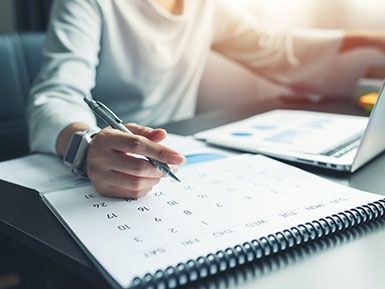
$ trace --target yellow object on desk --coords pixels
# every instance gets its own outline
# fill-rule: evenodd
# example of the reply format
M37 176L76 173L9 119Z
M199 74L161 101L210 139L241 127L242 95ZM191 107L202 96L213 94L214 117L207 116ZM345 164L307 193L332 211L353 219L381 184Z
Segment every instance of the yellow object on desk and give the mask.
M359 100L359 105L369 112L371 111L375 104L378 98L379 93L373 92L372 93L366 94L360 97Z

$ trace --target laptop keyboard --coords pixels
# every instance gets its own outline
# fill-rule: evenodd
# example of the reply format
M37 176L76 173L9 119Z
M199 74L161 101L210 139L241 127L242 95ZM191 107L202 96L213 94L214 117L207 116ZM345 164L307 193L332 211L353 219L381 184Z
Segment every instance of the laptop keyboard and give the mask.
M342 156L346 154L352 150L358 147L360 143L363 133L352 138L344 143L337 146L325 152L321 153L321 155L336 157L337 158Z

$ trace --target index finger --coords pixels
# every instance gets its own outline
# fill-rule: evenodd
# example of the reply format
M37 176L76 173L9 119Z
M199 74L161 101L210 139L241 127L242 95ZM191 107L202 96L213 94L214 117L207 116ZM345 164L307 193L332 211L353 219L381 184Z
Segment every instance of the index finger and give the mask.
M142 136L137 135L133 135L122 133L120 133L112 141L115 148L120 151L126 152L133 153L155 159L162 162L169 164L182 164L186 162L185 157L174 150L170 148L160 144L154 142Z

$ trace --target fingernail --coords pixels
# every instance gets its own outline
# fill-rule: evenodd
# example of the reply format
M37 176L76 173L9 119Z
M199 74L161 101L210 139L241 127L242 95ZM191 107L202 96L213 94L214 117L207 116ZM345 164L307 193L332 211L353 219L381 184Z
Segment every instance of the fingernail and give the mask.
M153 129L152 132L161 132L161 131L165 133L167 132L163 129L156 128L158 129Z
M182 164L182 165L186 163L186 159L183 155L177 154L173 154L170 156L170 160L172 164Z
M176 165L171 165L171 168L174 173L177 173L179 171L179 167Z

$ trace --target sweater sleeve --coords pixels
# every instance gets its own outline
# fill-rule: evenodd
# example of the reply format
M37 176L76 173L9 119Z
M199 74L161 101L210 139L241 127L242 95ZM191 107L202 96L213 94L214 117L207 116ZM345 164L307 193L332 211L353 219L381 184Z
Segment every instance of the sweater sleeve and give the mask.
M31 151L36 152L43 152L56 154L56 140L61 131L67 126L75 122L82 122L93 128L97 127L95 116L81 99L85 96L90 97L92 89L95 85L96 68L98 64L98 56L100 48L100 38L102 21L97 3L93 0L56 0L52 6L51 19L43 52L43 60L41 69L30 92L28 107L29 136Z
M316 93L320 91L325 81L328 72L331 66L336 59L344 34L343 30L296 29L285 29L271 25L247 14L246 12L237 9L224 1L216 0L216 8L214 24L214 36L212 48L218 52L238 62L273 82L289 86L294 89Z

